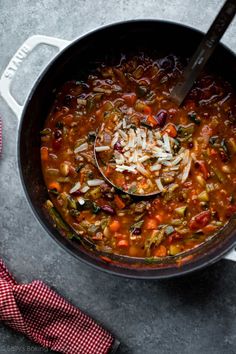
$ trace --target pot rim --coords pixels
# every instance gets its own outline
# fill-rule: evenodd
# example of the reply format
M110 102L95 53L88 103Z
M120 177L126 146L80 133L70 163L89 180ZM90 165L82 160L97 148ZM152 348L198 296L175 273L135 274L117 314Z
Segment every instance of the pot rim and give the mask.
M19 125L17 137L17 156L18 168L22 186L27 200L36 219L46 232L64 249L77 259L94 268L105 272L114 275L132 279L165 279L183 276L206 267L218 261L236 245L236 237L232 236L225 241L226 242L216 249L211 249L209 253L203 254L197 259L184 264L180 267L174 266L170 268L166 267L167 268L158 267L154 268L128 268L106 263L99 258L94 258L81 251L79 255L71 243L60 234L60 239L52 232L38 212L32 201L27 189L24 179L20 156L20 140L22 132L22 126L24 118L28 105L35 93L40 82L55 64L59 57L69 49L78 43L83 39L104 30L121 26L128 24L132 24L159 23L181 27L204 36L205 33L191 26L169 20L155 19L135 19L131 20L121 21L101 26L89 31L70 42L66 47L56 54L54 58L49 62L34 82L32 87L25 101L21 115ZM236 58L236 56L234 52L224 44L220 42L217 47L222 47L225 49Z

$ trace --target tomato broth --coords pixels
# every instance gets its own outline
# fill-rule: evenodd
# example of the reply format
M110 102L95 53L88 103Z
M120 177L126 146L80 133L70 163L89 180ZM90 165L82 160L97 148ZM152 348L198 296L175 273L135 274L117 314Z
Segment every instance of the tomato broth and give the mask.
M130 58L122 56L119 64L112 66L102 65L84 81L71 81L64 84L58 92L54 105L41 132L41 157L44 179L50 195L51 201L62 217L76 232L80 238L89 239L99 251L138 257L161 257L172 256L196 247L217 233L217 237L221 237L220 230L236 210L236 95L229 83L210 73L203 73L190 92L180 109L168 99L171 90L179 78L183 68L180 59L173 55L158 59L141 55ZM96 138L96 153L103 172L117 187L107 184L97 167L94 156L94 143ZM159 192L157 196L147 198L135 197L122 193L119 189L136 194Z

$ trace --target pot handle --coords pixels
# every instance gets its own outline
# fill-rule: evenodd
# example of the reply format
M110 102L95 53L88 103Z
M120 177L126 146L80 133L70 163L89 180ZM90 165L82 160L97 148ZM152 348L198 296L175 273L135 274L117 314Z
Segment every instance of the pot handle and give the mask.
M16 101L11 92L11 84L16 73L18 69L22 63L34 49L37 45L42 44L46 44L58 48L60 52L65 47L71 42L66 40L42 35L33 35L27 39L17 51L10 61L3 73L0 79L0 94L12 110L13 110L19 121L24 105L21 105Z
M234 247L231 251L224 256L223 259L234 261L236 262L236 248Z

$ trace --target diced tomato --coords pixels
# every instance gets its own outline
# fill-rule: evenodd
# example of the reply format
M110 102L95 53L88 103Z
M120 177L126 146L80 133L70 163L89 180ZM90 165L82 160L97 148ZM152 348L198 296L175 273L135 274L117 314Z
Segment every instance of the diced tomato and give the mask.
M210 151L210 155L212 156L216 156L217 155L217 151L216 150L212 148Z
M72 123L74 118L72 114L69 114L65 116L64 115L63 119L62 119L64 124L69 125Z
M205 162L203 161L197 161L198 165L199 165L199 169L202 173L204 178L207 179L210 175L209 171L208 170Z
M211 212L209 211L204 211L200 213L192 218L189 223L189 228L192 230L197 230L202 228L207 225L210 221L211 217Z
M137 97L135 93L125 93L122 97L125 101L127 105L132 106L135 104Z
M236 205L228 205L226 208L226 215L227 217L231 217L235 212L236 214Z
M105 172L105 175L108 177L114 170L108 165Z
M129 245L128 241L123 239L121 241L120 239L117 243L117 246L123 248L127 248Z
M158 224L159 224L157 220L153 218L148 218L147 220L146 218L145 224L145 228L148 230L153 230L157 229Z
M58 138L60 139L53 139L52 144L53 149L58 150L59 150L62 144L62 138Z

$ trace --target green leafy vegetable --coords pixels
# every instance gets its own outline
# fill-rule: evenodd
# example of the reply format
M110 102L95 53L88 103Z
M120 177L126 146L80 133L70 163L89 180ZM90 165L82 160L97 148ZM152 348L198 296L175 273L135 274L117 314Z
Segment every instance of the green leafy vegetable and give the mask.
M188 117L191 121L197 125L200 125L201 121L199 117L198 119L196 112L192 111L188 113Z

